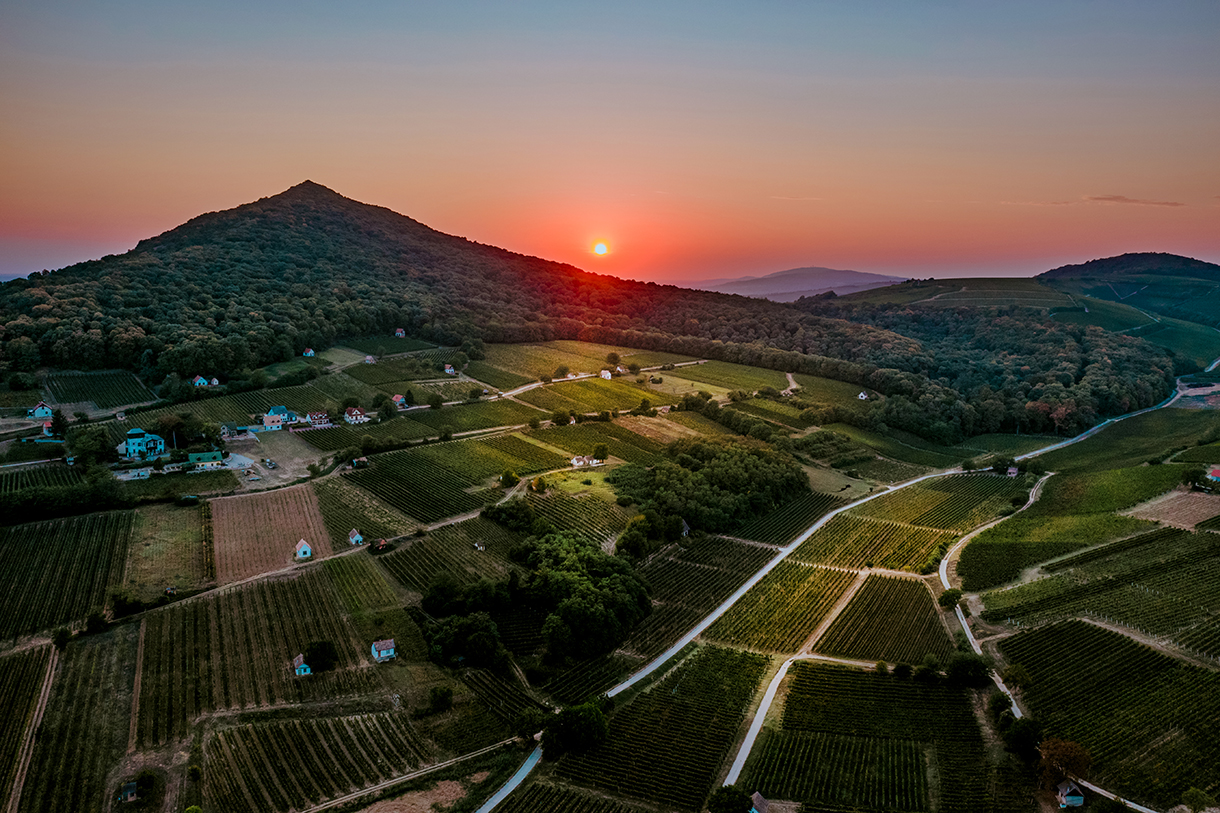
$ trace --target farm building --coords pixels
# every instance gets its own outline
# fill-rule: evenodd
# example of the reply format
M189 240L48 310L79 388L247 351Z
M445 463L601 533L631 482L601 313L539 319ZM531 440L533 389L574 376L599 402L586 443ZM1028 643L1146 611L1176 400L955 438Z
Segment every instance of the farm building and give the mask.
M208 379L200 375L196 375L192 380L192 385L196 387L207 387L209 382L208 383Z
M406 401L405 396L398 394L392 396L392 400L396 407L400 409L404 408L406 405Z
M218 378L214 377L210 380L210 386L219 386L220 384Z
M195 465L197 469L203 470L223 468L223 453L217 450L201 453L190 453L188 456L188 462Z
M246 431L245 427L240 427L234 422L226 422L221 424L221 434L222 438L231 438L244 433Z
M373 659L377 662L383 662L395 658L395 644L394 639L386 639L373 642L371 649Z
M751 809L751 813L768 813L769 807L769 802L758 792L754 792L751 797L752 806Z
M315 351L311 348L305 348L301 356L309 358L315 357Z
M456 375L457 373L455 369L452 364L444 364L444 372L449 375Z
M52 417L53 411L51 407L44 402L40 401L32 408L27 411L27 418L38 419L48 419Z
M297 559L307 559L312 557L312 548L306 540L302 539L295 545L295 551Z
M310 425L314 427L325 427L330 426L330 419L329 414L323 411L317 412L310 412L307 416Z
M371 364L375 363L375 358L371 355L366 355L364 359L364 363Z
M353 545L358 545L363 544L363 537L357 529L353 528L349 533L349 543Z
M599 461L591 456L581 455L571 458L571 465L576 468L583 468L594 467L602 465L603 461Z
M1211 480L1220 482L1220 468L1216 468L1218 469L1213 469L1208 473L1207 478Z
M626 373L627 371L620 365L621 366L616 366L615 371L617 373L621 375Z
M857 396L858 400L862 400L863 401L868 400L868 396L866 392L862 391Z
M295 675L307 675L311 674L311 668L305 661L304 654L298 654L294 659L292 663Z
M1075 807L1082 807L1084 803L1083 793L1076 783L1070 780L1066 780L1056 787L1056 795L1060 808Z
M123 784L120 791L120 800L125 803L136 801L138 797L137 792L137 785L135 781L130 781Z
M130 458L158 456L165 452L165 442L161 437L138 428L133 428L126 433L126 456Z
M366 423L370 420L364 410L358 407L350 407L345 410L344 419L346 423L353 425Z
M612 378L612 373L608 370L602 370L599 375L602 379L609 380Z
M406 334L405 329L401 328L396 328L395 333L395 338L405 338Z
M53 429L53 423L50 421L45 421L43 424L42 431L43 435L49 437L54 434Z

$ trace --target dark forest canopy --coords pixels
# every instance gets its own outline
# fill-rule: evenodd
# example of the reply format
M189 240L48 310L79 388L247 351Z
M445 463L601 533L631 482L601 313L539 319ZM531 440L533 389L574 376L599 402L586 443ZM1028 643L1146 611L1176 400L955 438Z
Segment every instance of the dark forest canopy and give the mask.
M1168 393L1175 365L1169 354L1143 340L1055 323L1042 311L1020 308L923 312L899 306L857 306L834 300L804 300L796 306L614 278L446 235L384 208L355 202L309 181L283 193L226 211L202 215L125 253L0 285L0 367L19 372L42 366L76 369L124 366L157 381L169 373L227 377L353 336L387 333L401 326L411 335L451 346L473 337L496 343L577 339L676 352L828 377L866 386L888 396L862 413L838 419L903 428L943 442L986 431L1078 429L1103 417L1154 404Z

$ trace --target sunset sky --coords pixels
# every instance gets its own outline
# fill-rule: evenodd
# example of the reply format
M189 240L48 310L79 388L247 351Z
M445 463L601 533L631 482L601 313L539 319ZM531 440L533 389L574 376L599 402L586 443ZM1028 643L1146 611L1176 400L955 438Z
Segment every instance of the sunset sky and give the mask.
M914 276L1029 275L1061 264L1130 251L1169 251L1220 263L1220 1L960 2L446 2L229 2L0 0L0 277L121 252L204 211L230 208L310 179L358 200L385 206L446 232L628 278L673 281L762 274L807 264Z

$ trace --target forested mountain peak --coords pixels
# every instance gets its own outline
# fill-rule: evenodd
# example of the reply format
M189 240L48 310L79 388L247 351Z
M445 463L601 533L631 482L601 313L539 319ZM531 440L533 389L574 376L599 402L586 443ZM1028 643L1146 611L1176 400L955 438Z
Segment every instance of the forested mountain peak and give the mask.
M1160 252L1139 252L1092 260L1083 263L1066 265L1041 273L1038 278L1052 279L1128 275L1151 275L1187 277L1220 281L1220 265L1184 256Z

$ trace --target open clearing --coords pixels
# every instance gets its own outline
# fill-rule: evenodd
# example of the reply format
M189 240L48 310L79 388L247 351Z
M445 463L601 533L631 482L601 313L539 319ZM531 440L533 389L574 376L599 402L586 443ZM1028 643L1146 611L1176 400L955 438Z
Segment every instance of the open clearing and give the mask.
M201 586L205 580L205 557L201 514L199 506L185 508L168 505L152 505L137 509L124 583L140 600L150 601L162 594L166 587L172 586L180 590Z
M1214 495L1190 492L1173 492L1164 496L1135 507L1126 513L1136 518L1164 523L1184 528L1192 528L1198 523L1216 516L1220 514L1220 495Z
M314 548L313 557L318 558L328 555L331 549L326 528L314 491L306 485L260 494L216 499L211 502L217 579L221 585L288 567L293 563L295 543L303 538Z

